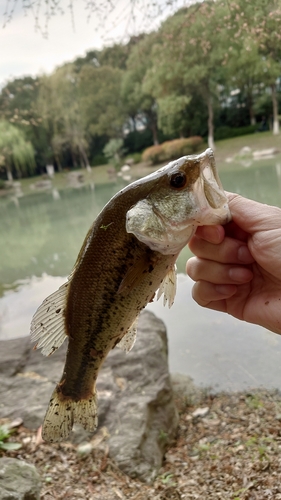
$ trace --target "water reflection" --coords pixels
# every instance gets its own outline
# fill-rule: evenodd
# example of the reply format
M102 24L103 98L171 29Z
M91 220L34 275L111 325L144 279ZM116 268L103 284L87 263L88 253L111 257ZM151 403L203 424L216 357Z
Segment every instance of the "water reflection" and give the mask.
M115 182L93 187L84 185L78 189L74 188L61 191L55 189L18 198L14 196L9 199L0 199L0 339L11 338L28 335L31 318L36 309L45 297L60 286L70 272L85 236L96 216L105 204L121 187ZM181 276L175 305L171 310L165 309L158 303L149 305L165 322L168 328L170 348L170 370L189 374L199 383L206 385L210 384L227 390L262 385L269 387L276 387L280 378L280 370L281 338L260 328L242 323L221 314L199 308L190 298L191 281ZM281 206L281 156L273 162L255 164L247 168L237 165L230 166L219 173L226 190L237 192L248 197L262 202ZM186 259L191 254L185 248L178 261L179 272L184 272Z
M109 184L100 187L94 192L89 185L77 190L68 190L62 191L54 197L52 192L35 193L20 199L18 205L14 204L12 200L0 200L0 297L1 295L1 285L10 284L18 280L33 276L41 276L43 272L53 275L69 275L86 234L93 221L106 202L118 189L116 185Z

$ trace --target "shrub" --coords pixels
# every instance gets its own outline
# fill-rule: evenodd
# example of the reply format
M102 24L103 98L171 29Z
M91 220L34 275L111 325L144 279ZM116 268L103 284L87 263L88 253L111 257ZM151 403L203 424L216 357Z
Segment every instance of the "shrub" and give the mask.
M145 149L145 150L142 155L142 160L145 161L150 162L153 164L157 164L166 159L163 156L164 152L163 151L162 145L155 145Z
M142 158L142 154L138 152L136 152L126 156L124 160L125 165L126 164L128 159L128 161L132 159L134 162L134 164L139 163L141 162Z
M147 161L156 164L165 161L169 161L187 155L194 153L199 149L203 142L202 137L198 136L193 137L176 139L170 141L166 141L159 145L148 147L143 153L142 157L143 161Z
M227 138L231 138L254 133L257 131L257 125L247 125L249 126L240 127L236 128L227 126L222 126L215 129L214 138L217 142L217 140L222 140Z

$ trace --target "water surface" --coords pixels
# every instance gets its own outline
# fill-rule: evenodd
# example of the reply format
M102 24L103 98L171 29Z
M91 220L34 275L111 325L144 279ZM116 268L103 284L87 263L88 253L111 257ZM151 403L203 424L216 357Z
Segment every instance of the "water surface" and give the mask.
M28 336L31 317L44 298L62 284L71 270L88 229L103 206L122 186L119 181L96 186L84 186L79 189L51 190L19 198L11 197L0 197L0 340ZM216 389L236 390L252 387L264 386L269 388L278 387L281 379L281 337L256 326L237 321L229 316L200 308L191 298L192 281L182 274L179 278L178 291L175 303L171 310L164 309L161 303L149 304L148 308L164 320L168 330L169 342L169 359L171 371L185 373L193 377L196 383L203 385L211 385ZM233 191L258 201L281 206L281 156L274 159L255 163L249 169L237 164L229 165L219 173L226 190ZM178 268L180 273L184 273L185 264L190 252L186 248L179 257Z

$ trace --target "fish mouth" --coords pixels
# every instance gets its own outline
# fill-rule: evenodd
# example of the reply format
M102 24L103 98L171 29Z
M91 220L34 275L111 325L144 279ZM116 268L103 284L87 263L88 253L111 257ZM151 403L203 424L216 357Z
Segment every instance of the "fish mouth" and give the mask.
M214 212L218 211L221 212L217 214L219 220L220 220L219 224L225 224L231 220L231 215L228 204L228 200L219 177L218 174L212 149L207 149L205 153L206 153L205 160L202 165L201 170L201 177L203 181L203 187L205 199L208 205L208 208L214 209ZM225 215L223 215L223 211L225 211ZM215 212L213 215L215 216Z

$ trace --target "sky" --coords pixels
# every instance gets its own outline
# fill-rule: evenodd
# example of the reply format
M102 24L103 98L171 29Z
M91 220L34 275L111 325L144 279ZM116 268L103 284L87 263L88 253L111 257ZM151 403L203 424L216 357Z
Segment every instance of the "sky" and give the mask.
M33 76L52 72L56 67L77 57L85 55L87 50L95 48L99 49L103 46L122 41L126 42L128 34L136 34L144 28L148 31L156 28L162 20L187 2L183 0L175 0L159 15L158 11L149 12L153 3L149 0L134 0L135 8L135 19L130 10L133 2L129 0L117 0L113 3L115 7L111 14L101 12L100 19L96 15L92 14L89 20L85 4L96 3L100 9L103 4L109 5L110 0L73 0L73 17L68 7L71 0L59 0L59 4L65 13L58 12L50 20L46 36L44 36L45 26L45 16L43 10L39 11L39 22L42 30L36 29L36 22L34 14L30 9L26 15L22 6L24 0L0 0L0 88L9 79L29 75ZM5 25L5 11L9 11L15 6L11 20ZM156 0L161 8L170 2L166 0ZM153 17L153 21L147 19L148 12ZM39 4L41 0L35 0L35 4ZM45 1L41 1L44 9ZM55 0L49 0L50 3Z

